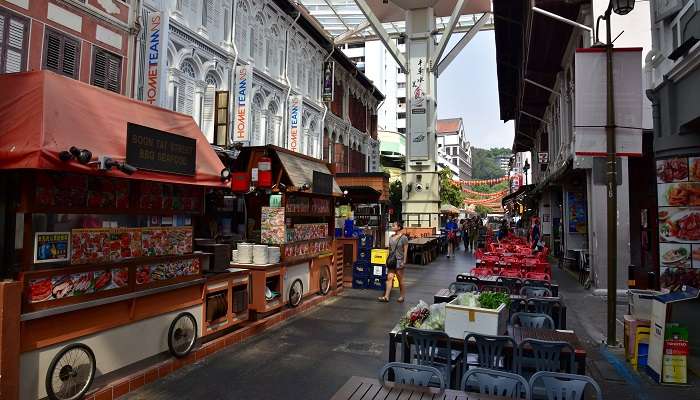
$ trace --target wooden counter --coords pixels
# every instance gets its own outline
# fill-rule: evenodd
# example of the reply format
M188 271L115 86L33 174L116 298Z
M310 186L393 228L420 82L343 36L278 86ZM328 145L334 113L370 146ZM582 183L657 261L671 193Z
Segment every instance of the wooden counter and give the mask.
M203 306L202 311L202 329L201 336L203 337L237 325L249 319L249 271L245 269L233 268L229 271L208 273L205 275L206 281L202 293Z

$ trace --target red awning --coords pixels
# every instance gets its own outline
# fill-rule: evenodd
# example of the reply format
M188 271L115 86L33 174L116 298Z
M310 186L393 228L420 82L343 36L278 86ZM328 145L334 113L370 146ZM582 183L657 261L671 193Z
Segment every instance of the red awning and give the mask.
M0 165L0 169L39 169L107 175L124 178L216 187L228 187L219 177L224 166L192 118L188 116L150 105L47 71L0 75ZM195 176L189 176L149 171L141 169L129 176L115 169L108 171L98 171L94 165L82 165L74 161L66 162L59 160L59 153L73 146L90 150L94 157L106 155L120 161L126 159L126 141L127 123L134 123L197 140Z

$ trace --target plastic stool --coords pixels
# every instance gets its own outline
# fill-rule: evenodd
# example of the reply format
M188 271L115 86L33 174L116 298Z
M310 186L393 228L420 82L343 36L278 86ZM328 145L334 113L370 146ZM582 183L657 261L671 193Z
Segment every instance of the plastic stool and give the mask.
M639 349L641 344L643 343L647 345L645 357L648 355L648 348L650 332L650 328L646 327L638 327L635 336L634 349L634 353L633 357L630 361L635 371L638 367L640 354Z
M638 327L650 327L650 321L646 320L638 320L634 319L631 315L624 315L624 343L626 359L629 361L633 358L636 351L636 348L632 346L635 342L635 338Z

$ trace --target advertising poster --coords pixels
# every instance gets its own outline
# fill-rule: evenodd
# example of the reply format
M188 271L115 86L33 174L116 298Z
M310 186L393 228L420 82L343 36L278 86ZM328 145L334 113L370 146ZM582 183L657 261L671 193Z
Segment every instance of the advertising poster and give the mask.
M127 267L121 267L104 270L54 276L46 278L33 279L28 282L27 300L31 303L62 299L82 295L127 287L129 275Z
M146 102L153 105L164 106L167 94L165 87L167 79L166 51L168 42L169 18L165 12L147 12L145 16L146 20L146 37L147 55L144 88L144 97Z
M235 72L236 86L234 93L234 125L232 143L249 141L250 110L252 82L253 78L253 71L252 66L248 65L236 66Z
M289 96L289 108L288 106L289 113L288 117L289 119L288 144L287 148L295 152L299 152L299 141L301 133L302 119L302 107L303 97L300 95Z
M585 194L580 192L568 192L567 197L569 222L568 231L570 233L578 233L583 234L587 233L587 207Z
M409 76L411 80L407 95L410 112L409 117L409 129L407 133L407 142L408 155L411 160L425 160L430 158L431 142L428 132L428 103L427 88L429 76L429 71L427 70L426 59L422 57L411 57L410 62L410 69L411 73ZM415 39L410 42L411 49L408 54L423 54L427 46L427 40L423 39Z
M700 275L698 271L700 267L700 157L681 157L660 160L656 162L659 230L659 241L660 283L662 288L672 291L679 290L684 284L696 287L700 286Z
M322 97L322 102L332 102L334 98L334 61L325 61L323 67L324 75Z
M285 216L285 209L281 207L262 207L261 214L261 243L266 244L282 244L286 243Z
M34 258L34 263L43 263L68 261L69 259L70 232L37 232L35 235L35 243L34 247L35 251Z

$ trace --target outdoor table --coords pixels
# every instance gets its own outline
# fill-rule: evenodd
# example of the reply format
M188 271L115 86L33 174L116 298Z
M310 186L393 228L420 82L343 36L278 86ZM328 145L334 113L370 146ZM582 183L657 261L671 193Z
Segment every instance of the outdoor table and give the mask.
M518 327L509 326L508 333L514 340L516 345L520 345L525 339L532 339L552 341L564 341L570 343L574 349L575 373L585 376L586 362L586 358L587 354L576 335L573 331L559 331L553 330ZM401 329L397 323L389 333L389 362L396 362L396 350L397 344L402 346L402 362L410 363L410 350L409 346L403 346L402 341ZM460 350L464 348L464 338L450 338L451 348L454 350ZM477 351L475 342L469 342L469 346L468 350L471 354ZM516 351L512 347L506 346L505 350L511 352ZM524 354L528 355L528 351Z
M497 280L500 276L493 275L488 276L482 276L478 277L481 283L485 285L499 285L499 281L498 283ZM550 289L554 298L559 296L558 288L559 290L559 285L554 283L550 283ZM463 273L458 275L472 276L468 273ZM522 279L520 280L524 281L527 279ZM521 287L517 287L518 291Z
M428 264L432 261L433 255L433 250L438 239L432 238L427 237L425 238L417 238L409 240L409 255L408 260L412 260L414 255L416 252L420 254L420 261L422 265Z
M469 393L453 390L446 390L442 393L436 388L432 387L426 388L415 386L401 385L391 382L387 382L382 386L378 379L354 376L352 376L334 395L330 400L367 400L390 399L430 399L453 400L489 400L506 399L503 397L499 397L475 393Z

